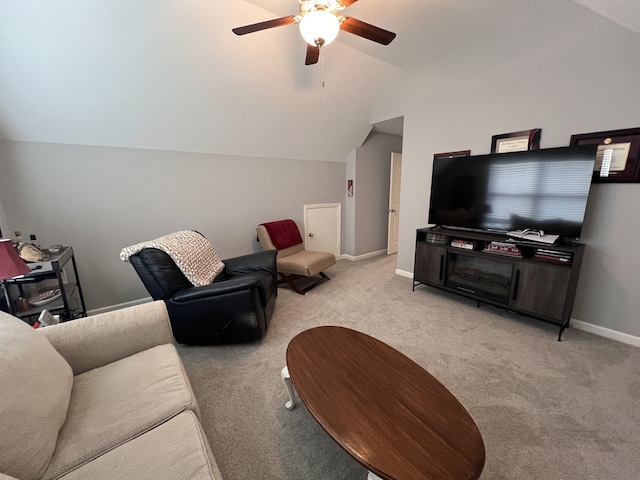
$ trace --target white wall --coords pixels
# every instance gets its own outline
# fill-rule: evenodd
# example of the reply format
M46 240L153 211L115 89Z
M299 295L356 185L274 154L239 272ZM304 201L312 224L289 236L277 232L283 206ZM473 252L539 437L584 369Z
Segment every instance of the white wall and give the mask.
M571 134L640 127L640 60L640 36L608 21L585 9L577 10L570 5L554 1L553 16L545 9L532 9L526 22L510 35L474 38L467 55L443 56L405 71L375 116L376 121L404 115L404 137L399 255L398 269L413 272L415 230L427 224L433 153L470 149L475 154L489 153L492 135L542 127L541 148L569 145ZM624 185L593 185L582 240L587 246L573 314L573 318L640 337L640 296L636 292L640 282L639 253L632 245L640 235L637 206L640 202L640 184Z
M42 245L59 243L73 246L88 308L93 309L139 299L148 295L132 267L119 259L119 252L124 247L181 229L195 229L206 235L223 259L260 250L255 230L258 223L292 217L303 229L303 204L345 203L345 164L341 162L302 161L117 148L0 141L0 198L12 229L21 229L25 235L36 234Z
M2 0L0 4L0 138L25 141L106 146L329 161L341 160L368 134L368 121L378 100L393 86L400 69L337 41L316 66L304 66L305 45L296 27L274 29L241 37L233 36L232 27L277 16L272 12L284 9L284 16L296 11L296 0L260 2L262 7L240 0L150 1L102 0L87 2L73 0L41 1Z

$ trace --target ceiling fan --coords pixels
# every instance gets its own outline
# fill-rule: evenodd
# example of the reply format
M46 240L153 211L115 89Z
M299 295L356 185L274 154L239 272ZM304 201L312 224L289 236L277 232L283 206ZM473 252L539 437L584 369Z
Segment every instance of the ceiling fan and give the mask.
M396 34L348 16L337 15L341 11L358 0L300 0L300 14L287 16L231 29L237 35L242 35L276 27L298 23L301 34L307 43L307 48L305 65L317 64L319 58L320 48L329 44L337 37L339 30L345 31L387 46L395 38Z

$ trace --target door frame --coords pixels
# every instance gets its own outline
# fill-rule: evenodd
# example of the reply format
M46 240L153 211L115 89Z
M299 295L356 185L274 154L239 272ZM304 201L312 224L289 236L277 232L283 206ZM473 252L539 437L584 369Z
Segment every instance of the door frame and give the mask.
M391 152L390 167L390 171L388 211L388 227L387 250L387 255L396 254L398 249L392 252L390 247L392 242L393 234L393 225L395 224L392 220L395 214L399 217L400 212L400 199L401 183L402 161L402 152ZM399 163L400 167L398 182L398 191L394 192L394 168L396 163ZM398 211L393 210L394 205L392 203L395 196L397 192L398 207ZM398 219L398 229L395 233L399 236L399 218Z

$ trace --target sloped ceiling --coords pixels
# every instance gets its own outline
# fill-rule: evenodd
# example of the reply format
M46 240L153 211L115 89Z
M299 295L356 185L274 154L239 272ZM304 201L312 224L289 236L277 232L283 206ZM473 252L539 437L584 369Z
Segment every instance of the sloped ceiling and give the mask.
M609 19L637 33L640 33L640 1L636 0L573 0L578 3Z
M511 18L518 19L531 0L393 0L361 0L348 8L346 14L398 33L396 40L386 47L343 32L335 43L325 48L319 65L304 66L305 45L295 24L239 37L231 33L233 27L297 13L297 0L59 0L53 3L34 0L3 0L0 4L0 138L14 140L339 161L363 142L371 129L376 109L403 71L418 65L436 64L438 57L472 51L474 35L486 35ZM615 8L617 1L575 0L581 4L640 33L640 2L631 0L625 9ZM396 129L402 123L381 124L380 131L390 126ZM552 2L541 2L540 8L552 8Z

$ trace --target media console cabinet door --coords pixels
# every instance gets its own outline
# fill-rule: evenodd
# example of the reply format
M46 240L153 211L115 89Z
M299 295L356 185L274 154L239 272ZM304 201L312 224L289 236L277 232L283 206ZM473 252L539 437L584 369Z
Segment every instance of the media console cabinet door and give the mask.
M447 252L447 248L430 244L423 242L416 242L416 252L414 270L414 281L431 284L444 285L444 278L445 260Z
M529 262L516 262L516 284L513 288L510 306L533 314L545 316L561 322L565 321L564 315L571 275L571 267Z

